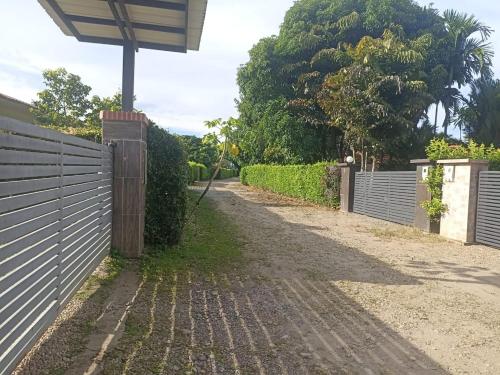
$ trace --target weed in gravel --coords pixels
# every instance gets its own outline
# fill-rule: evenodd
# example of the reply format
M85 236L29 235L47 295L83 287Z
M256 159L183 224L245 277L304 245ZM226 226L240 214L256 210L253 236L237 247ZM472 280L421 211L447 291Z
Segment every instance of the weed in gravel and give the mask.
M235 224L215 208L214 204L208 199L204 199L190 222L186 225L183 239L179 245L172 247L149 247L143 261L143 272L147 278L154 278L174 272L190 271L196 274L208 276L213 272L227 271L241 266L241 244L238 238L238 229ZM190 191L191 206L199 194Z
M92 274L89 277L84 284L76 294L74 298L84 301L86 300L102 287L110 284L114 280L115 280L126 265L126 260L119 254L116 251L112 250L109 256L105 258L97 270ZM107 298L107 293L101 293L94 298L100 299L98 300Z
M374 235L379 238L386 239L419 240L428 243L435 243L444 242L445 240L438 236L433 234L425 233L420 230L415 228L405 227L398 228L382 227L372 227L368 228L368 232Z

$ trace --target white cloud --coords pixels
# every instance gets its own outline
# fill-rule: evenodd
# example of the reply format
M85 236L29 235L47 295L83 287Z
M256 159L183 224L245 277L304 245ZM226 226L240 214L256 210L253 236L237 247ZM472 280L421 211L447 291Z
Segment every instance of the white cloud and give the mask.
M199 134L206 132L203 121L220 117L224 118L236 115L234 100L238 95L236 80L237 68L248 60L248 51L260 38L278 33L281 22L287 9L293 4L293 0L209 0L205 27L200 51L180 54L143 50L136 56L136 85L137 107L143 109L151 118L168 127ZM119 47L80 43L73 38L64 35L36 1L30 0L0 1L0 13L2 17L2 32L0 36L0 92L27 101L33 100L42 86L42 69L61 67L81 76L83 81L93 87L95 95L108 96L116 92L121 85L121 51ZM500 28L500 10L489 0L478 0L471 2L464 0L434 0L435 6L440 9L453 8L472 13L493 27ZM500 36L496 33L491 41L499 46ZM20 14L24 15L23 22L19 22ZM500 55L494 60L500 64ZM421 0L424 6L429 2Z

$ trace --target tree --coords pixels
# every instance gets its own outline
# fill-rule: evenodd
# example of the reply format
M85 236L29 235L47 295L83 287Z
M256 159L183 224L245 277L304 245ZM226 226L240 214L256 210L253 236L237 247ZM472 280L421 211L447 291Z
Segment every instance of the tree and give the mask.
M96 95L92 96L90 103L90 108L88 112L85 117L85 122L87 126L96 127L101 127L100 112L103 111L121 111L121 93L117 92L111 97L104 97L102 98Z
M69 73L63 68L59 68L54 70L47 70L43 72L44 83L47 88L38 94L38 100L33 102L33 113L36 121L41 125L49 125L57 127L80 127L85 125L85 116L91 107L91 103L87 98L91 90L90 86L83 84L80 77L74 74Z
M421 7L411 0L299 0L288 10L278 36L261 39L250 52L250 61L239 69L238 76L240 95L238 106L240 113L239 141L244 162L308 163L344 157L348 144L344 126L332 126L336 115L325 106L324 87L332 94L333 86L328 87L331 77L339 74L338 79L349 79L341 73L344 69L353 74L367 64L375 79L366 88L375 86L377 81L391 91L399 81L408 91L400 95L383 95L379 98L390 101L380 103L392 115L399 108L405 115L386 117L384 128L379 120L376 128L385 130L370 133L378 139L369 142L387 145L386 138L400 138L385 150L397 157L408 153L417 134L428 134L420 131L423 123L428 124L426 109L446 84L446 62L442 49L446 35L444 21L432 7ZM391 50L395 55L386 58L384 50ZM410 88L418 91L416 95L409 94Z
M39 125L55 129L62 132L97 142L101 142L102 134L102 126L99 113L104 110L121 111L121 96L119 92L110 97L100 97L96 95L89 98L91 87L84 84L79 76L68 72L63 67L53 70L43 71L44 83L47 87L37 95L39 99L33 102L33 113L36 121Z
M191 161L202 164L210 168L217 162L218 152L218 143L210 133L202 138L194 136L190 136L186 135L178 136L179 141L183 144L188 156L188 160Z
M323 84L323 91L319 94L321 107L331 117L330 125L342 130L347 144L351 147L354 155L356 150L361 150L362 167L366 168L368 153L374 159L382 159L385 151L396 155L398 145L405 142L417 129L417 124L424 116L425 111L434 98L427 92L427 84L419 79L427 51L432 45L432 35L426 34L412 40L404 40L391 31L386 29L382 38L363 37L355 48L348 47L347 52L352 58L353 64L328 77Z
M460 108L454 121L455 125L464 130L467 138L487 145L492 144L497 147L500 147L500 80L496 80L488 78L484 78L474 81L471 85L471 92L468 98L463 98L464 105Z
M445 137L447 134L453 112L457 110L461 96L459 90L462 86L472 83L477 76L490 77L493 53L491 46L487 41L493 30L479 21L474 16L452 10L446 10L443 15L448 35L447 36L448 47L447 68L448 76L446 88L441 99L445 109L445 119L443 124ZM458 89L453 86L458 86Z

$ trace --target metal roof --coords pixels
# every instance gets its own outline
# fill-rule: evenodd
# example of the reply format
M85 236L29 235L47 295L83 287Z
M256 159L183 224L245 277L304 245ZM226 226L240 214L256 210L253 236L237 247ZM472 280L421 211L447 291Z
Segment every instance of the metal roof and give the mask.
M132 41L136 50L140 48L164 50L175 52L187 52L187 50L199 50L207 5L207 0L60 0L39 0L39 2L64 33L69 36L75 36L79 41L115 45L124 45L125 41Z

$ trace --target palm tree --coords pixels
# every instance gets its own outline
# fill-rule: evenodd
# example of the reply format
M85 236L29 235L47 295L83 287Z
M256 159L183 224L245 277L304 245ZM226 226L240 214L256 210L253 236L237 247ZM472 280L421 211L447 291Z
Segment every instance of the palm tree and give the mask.
M446 10L443 15L446 29L447 29L450 49L448 59L448 78L447 87L441 100L445 109L444 134L447 135L448 127L451 122L452 113L457 107L459 92L453 85L457 85L459 90L463 86L472 83L477 76L487 77L491 76L491 68L493 53L491 46L487 41L493 30L476 19L474 16L452 10Z
M484 78L474 81L471 85L471 92L468 98L463 98L463 105L458 112L454 121L455 125L462 129L463 128L468 139L472 139L479 143L492 144L496 147L500 147L500 80L496 80L488 78Z

